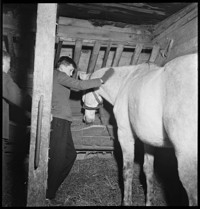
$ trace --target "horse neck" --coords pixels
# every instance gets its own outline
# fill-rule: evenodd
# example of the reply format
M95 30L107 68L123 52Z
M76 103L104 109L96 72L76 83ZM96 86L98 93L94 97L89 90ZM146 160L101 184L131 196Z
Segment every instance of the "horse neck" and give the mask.
M114 105L116 99L118 94L126 79L130 73L131 71L127 69L131 67L130 66L126 66L124 70L124 67L117 67L113 68L114 70L114 74L98 89L98 94L100 95L106 100L113 105ZM105 71L109 69L110 68L103 68L95 72L98 74L98 78L100 78L105 72Z

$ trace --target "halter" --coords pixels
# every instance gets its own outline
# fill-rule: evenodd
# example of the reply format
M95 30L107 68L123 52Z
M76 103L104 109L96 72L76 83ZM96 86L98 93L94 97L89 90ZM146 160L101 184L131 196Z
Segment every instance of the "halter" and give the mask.
M95 110L100 109L100 108L103 104L103 99L101 102L97 95L95 91L92 91L93 94L95 98L98 103L97 107L90 107L86 105L85 106L85 102L83 105L83 109L90 110ZM89 76L89 80L90 79L92 74Z
M92 91L93 94L95 98L98 103L97 107L90 107L86 105L84 104L86 103L84 103L82 108L86 110L95 110L99 109L99 118L102 125L104 125L103 122L102 118L103 112L103 108L102 110L103 106L103 101L104 100L100 101L95 91ZM111 135L107 125L105 123L105 126L107 130L110 137L110 139L114 140L112 139L114 139ZM90 79L92 74L89 76L89 80Z

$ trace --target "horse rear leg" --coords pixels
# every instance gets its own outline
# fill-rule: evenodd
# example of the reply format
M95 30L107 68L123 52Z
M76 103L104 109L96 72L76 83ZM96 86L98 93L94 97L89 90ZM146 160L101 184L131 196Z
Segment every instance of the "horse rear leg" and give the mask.
M118 136L119 142L121 146L123 157L123 170L124 188L124 196L123 200L122 205L132 205L132 187L133 173L134 155L134 139L131 132L129 135L128 132L123 130L123 132L119 130L118 131Z
M193 125L192 120L190 120L189 116L193 117L191 116L193 115L188 113L187 115L189 119L187 120L181 120L181 116L177 117L179 119L169 120L169 121L165 126L172 143L173 143L175 150L175 154L177 159L178 165L178 169L179 177L187 193L189 201L189 206L197 205L197 130L196 125Z
M189 205L192 206L197 206L197 153L194 151L186 149L186 150L179 152L180 151L176 151L176 155L178 163L178 170L180 179L187 193L189 201Z
M187 193L189 201L189 206L197 205L197 130L196 115L191 111L196 109L194 108L190 110L188 106L186 114L183 110L177 117L175 113L176 118L171 117L169 120L169 116L165 121L165 128L175 149L175 154L177 159L178 165L178 169L179 177ZM181 104L178 108L180 109Z
M154 149L153 147L146 144L144 144L144 159L143 170L145 174L146 178L147 191L146 196L146 206L151 206L152 204L153 196L154 186L153 182L154 174Z

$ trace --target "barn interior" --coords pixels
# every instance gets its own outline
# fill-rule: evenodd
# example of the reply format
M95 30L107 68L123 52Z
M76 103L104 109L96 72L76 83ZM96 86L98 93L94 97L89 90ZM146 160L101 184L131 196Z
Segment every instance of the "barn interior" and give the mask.
M197 3L183 2L171 3L59 3L55 9L56 19L53 63L56 63L60 56L71 56L75 61L79 70L89 73L91 73L103 67L111 67L139 64L147 62L152 62L162 66L174 58L186 54L197 52ZM12 60L10 72L13 79L20 87L33 96L37 90L38 92L37 82L42 82L35 72L36 70L35 63L37 62L35 54L37 46L36 43L37 32L39 27L37 24L38 8L38 4L3 4L3 27L2 48L9 52ZM104 101L103 114L103 126L101 120L97 117L95 123L90 127L82 122L83 113L81 97L82 97L82 92L72 92L70 100L74 119L72 126L72 132L75 145L80 158L91 152L103 152L107 153L112 152L117 147L116 125L112 110L112 106ZM28 120L23 112L14 107L10 107L10 138L5 147L6 159L8 163L12 162L15 158L21 159L30 152L34 150L30 149L30 130L32 121ZM36 101L33 107L36 111L38 107L38 100L35 96ZM15 198L14 204L21 205L22 203ZM33 119L37 122L37 116ZM43 48L45 54L47 49ZM19 172L17 167L15 172ZM41 203L42 199L37 201Z

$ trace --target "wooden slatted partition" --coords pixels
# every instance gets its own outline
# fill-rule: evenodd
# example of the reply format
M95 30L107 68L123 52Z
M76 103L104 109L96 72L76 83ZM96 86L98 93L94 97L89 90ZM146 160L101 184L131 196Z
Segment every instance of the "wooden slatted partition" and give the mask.
M78 66L81 54L82 46L82 40L78 40L80 39L76 40L75 46L74 59L74 60L77 65Z
M111 48L112 42L109 42L107 47L106 50L105 54L102 65L102 68L105 67L108 59L109 53Z
M56 55L54 64L55 66L60 56L60 54L62 47L63 41L61 40L59 40L58 45L56 51Z
M143 48L143 44L137 44L134 52L131 60L131 65L134 65L138 63L139 57L141 52Z
M90 60L88 67L87 73L92 73L94 70L95 66L98 56L101 45L101 43L102 42L96 41L94 45L94 46Z
M123 44L119 44L116 50L115 57L113 60L113 62L112 66L115 67L119 65L119 63L124 47L124 45Z
M111 62L111 66L115 67L119 66L120 60L124 51L128 49L135 49L131 58L130 65L136 65L141 58L140 57L141 54L143 49L147 49L150 50L152 49L150 56L146 61L153 62L154 62L158 55L160 51L160 47L158 44L154 45L150 44L145 44L139 43L136 45L129 43L125 44L121 42L105 41L90 40L84 39L77 39L68 38L67 40L60 37L58 39L63 41L63 45L65 44L70 45L74 45L74 61L75 61L80 71L79 64L81 58L82 50L85 47L91 47L92 52L88 63L87 69L87 73L90 73L94 71L100 51L101 46L102 47L106 47L106 51L103 58L102 59L102 63L99 68L101 68L106 67L109 55L111 51L111 47L116 48L115 54L113 59ZM59 48L59 43L58 46Z
M125 62L129 65L130 64L137 64L140 60L148 61L150 56L150 50L152 50L151 60L155 59L156 55L156 48L151 42L147 42L142 39L138 41L133 40L133 41L126 40L122 41L123 37L118 40L111 34L107 30L103 31L108 35L102 37L91 35L91 29L89 30L86 24L85 30L81 29L81 33L73 31L64 33L64 26L66 23L66 29L70 27L71 24L80 23L76 21L74 22L67 18L66 20L62 19L60 23L61 25L60 30L58 30L58 38L63 41L63 45L70 46L68 52L65 47L65 52L74 54L73 59L77 63L79 70L89 73L95 72L93 71L108 66L116 67ZM105 128L101 127L94 127L86 128L82 122L81 105L79 101L77 103L74 99L72 102L72 110L74 113L74 117L72 131L73 138L76 149L80 151L94 150L95 151L101 150L108 151L113 150L114 146L114 143L110 136ZM103 111L104 115L104 121L109 127L109 131L114 133L115 129L112 124L114 124L109 119L112 113L108 112L105 107ZM100 122L97 116L95 123L98 126L100 126ZM143 48L145 53L140 58ZM83 31L90 31L89 33L83 34ZM126 57L126 53L128 53L127 59ZM74 29L78 26L76 25L73 29ZM103 49L105 49L105 54L103 50ZM148 52L145 52L146 48Z
M155 62L156 59L158 55L160 50L160 46L158 45L154 45L153 47L149 61L150 62Z
M62 40L59 40L58 45L56 51L56 55L54 63L54 66L56 66L57 62L59 59L62 46L63 42Z

